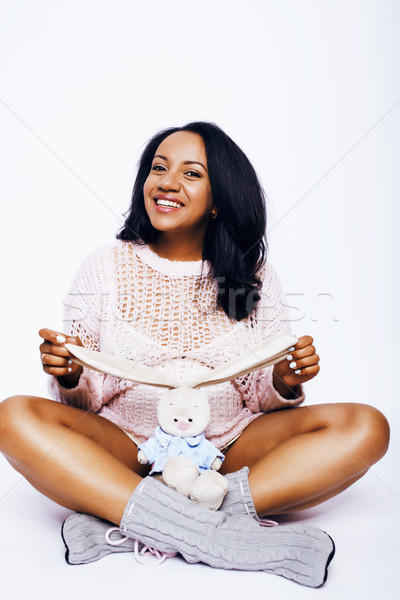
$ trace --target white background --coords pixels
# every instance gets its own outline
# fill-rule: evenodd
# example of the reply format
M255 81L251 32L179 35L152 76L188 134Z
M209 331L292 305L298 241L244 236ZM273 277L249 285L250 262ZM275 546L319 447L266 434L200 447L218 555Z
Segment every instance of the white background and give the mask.
M80 261L95 248L112 240L127 211L137 162L145 141L159 129L200 119L216 122L241 146L255 166L268 196L270 259L280 275L292 309L294 334L313 334L321 360L321 373L307 385L308 402L353 401L370 403L384 411L392 424L393 438L390 452L364 479L340 497L297 517L329 530L339 547L326 585L318 593L266 574L227 573L174 560L158 569L139 567L129 555L112 557L87 567L67 567L58 528L68 512L40 496L0 459L0 567L4 597L70 598L92 588L99 599L123 593L201 598L215 589L215 597L240 599L246 595L307 598L316 593L322 598L395 598L397 539L399 535L399 402L397 340L400 107L399 47L400 3L393 0L282 0L160 1L84 0L56 1L0 0L1 327L1 397L17 394L48 395L39 360L39 327L62 329L62 298Z

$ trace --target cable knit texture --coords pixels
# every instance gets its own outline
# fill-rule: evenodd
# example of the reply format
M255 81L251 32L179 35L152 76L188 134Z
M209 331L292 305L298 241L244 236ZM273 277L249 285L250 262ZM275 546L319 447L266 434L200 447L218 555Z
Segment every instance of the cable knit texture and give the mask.
M228 481L228 489L223 501L219 509L229 515L238 515L238 516L247 514L258 520L258 516L255 508L248 481L249 467L244 467L240 470L232 473L228 473L225 477Z
M134 551L135 541L130 538L126 538L124 542L116 546L110 545L106 539L106 534L110 528L116 527L114 524L91 515L74 512L64 522L62 526L62 536L66 549L65 557L68 564L74 565L87 564L98 560L110 554ZM112 537L113 540L120 540L121 536L117 532L113 532Z
M163 552L179 552L187 562L193 563L202 562L216 568L233 569L253 571L264 571L276 574L310 587L319 587L324 583L327 573L327 567L334 553L334 545L330 537L321 530L301 524L293 524L270 528L261 527L251 516L229 516L220 511L211 511L203 508L151 477L146 477L133 492L122 517L120 528L121 533Z
M112 523L90 515L81 513L72 513L64 522L62 528L62 535L66 548L66 559L69 564L84 564L98 560L111 553L134 551L134 541L128 537L125 542L114 546L107 543L105 535L109 529L114 526ZM228 482L228 489L223 502L219 510L230 516L242 516L246 514L259 521L254 505L248 482L249 469L245 467L238 471L224 475Z
M200 261L190 262L171 261L160 257L145 246L119 240L92 253L81 265L65 299L64 332L69 335L78 335L85 347L113 355L122 356L138 363L164 371L182 380L210 370L238 356L245 348L267 338L290 332L290 327L279 281L271 265L267 262L260 275L263 282L261 300L255 312L247 318L238 322L228 317L216 304L217 283L210 277L208 263ZM161 391L157 387L140 384L84 369L77 386L71 389L63 388L53 376L49 384L50 393L58 401L97 412L133 434L141 443L150 438L158 424L156 410ZM264 412L300 404L304 398L301 388L295 400L285 400L272 385L272 366L234 380L205 388L211 408L211 421L205 435L220 449Z

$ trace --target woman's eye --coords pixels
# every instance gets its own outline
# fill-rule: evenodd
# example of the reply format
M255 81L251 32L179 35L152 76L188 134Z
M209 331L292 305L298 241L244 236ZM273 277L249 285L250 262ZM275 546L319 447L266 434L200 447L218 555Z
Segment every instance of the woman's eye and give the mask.
M157 172L163 172L167 170L165 166L164 165L156 164L157 165L153 165L151 170ZM192 177L201 178L201 174L195 171L190 170L185 172L185 175Z

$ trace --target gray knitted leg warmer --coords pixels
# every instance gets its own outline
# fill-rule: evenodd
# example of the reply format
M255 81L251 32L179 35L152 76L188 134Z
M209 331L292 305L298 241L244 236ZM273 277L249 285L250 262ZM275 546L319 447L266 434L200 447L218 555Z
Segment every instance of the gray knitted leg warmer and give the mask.
M275 521L264 518L259 518L256 511L249 485L248 477L249 471L249 467L244 467L238 471L225 475L225 479L228 480L228 490L222 503L219 509L223 511L225 514L238 516L246 514L250 515L261 524L267 526L274 526L279 524Z
M228 515L236 515L238 516L247 514L258 519L249 486L248 477L249 471L249 467L244 467L236 472L225 475L225 477L228 481L228 490L222 503L219 509L221 511Z
M64 522L62 526L62 536L66 549L65 557L67 562L72 565L85 564L96 561L111 553L120 552L133 552L135 543L132 539L128 538L121 544L114 546L107 542L107 532L116 526L109 522L87 514L79 513L74 512ZM112 541L123 539L117 531L109 535Z
M69 564L85 564L99 560L108 554L134 551L134 542L129 539L123 544L112 546L106 540L106 534L113 524L93 516L81 513L73 513L65 521L62 528L62 534L66 549L66 559ZM248 482L249 469L245 467L238 471L225 476L229 485L227 493L219 510L229 515L241 516L247 514L259 520L255 510Z
M87 514L74 513L64 522L62 535L67 549L66 559L69 564L84 564L98 560L111 553L134 552L134 542L129 539L123 544L112 546L106 540L106 535L112 524ZM272 525L276 522L258 518L254 505L248 482L249 467L245 467L238 471L225 475L229 485L227 493L219 510L230 516L242 516L247 514L263 524Z
M264 571L276 574L310 587L320 587L327 577L327 567L334 554L334 543L324 531L299 524L294 524L271 528L260 527L256 520L248 516L229 516L220 511L211 511L203 508L151 477L146 477L137 487L130 498L121 521L120 529L121 533L163 552L179 552L188 563L202 562L216 568L256 571Z

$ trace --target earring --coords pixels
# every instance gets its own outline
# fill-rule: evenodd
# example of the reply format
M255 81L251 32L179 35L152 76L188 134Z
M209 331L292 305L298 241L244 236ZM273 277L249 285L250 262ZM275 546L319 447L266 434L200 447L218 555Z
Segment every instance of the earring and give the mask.
M216 219L217 217L217 213L218 215L217 210L215 213L211 213L211 217L212 219Z

